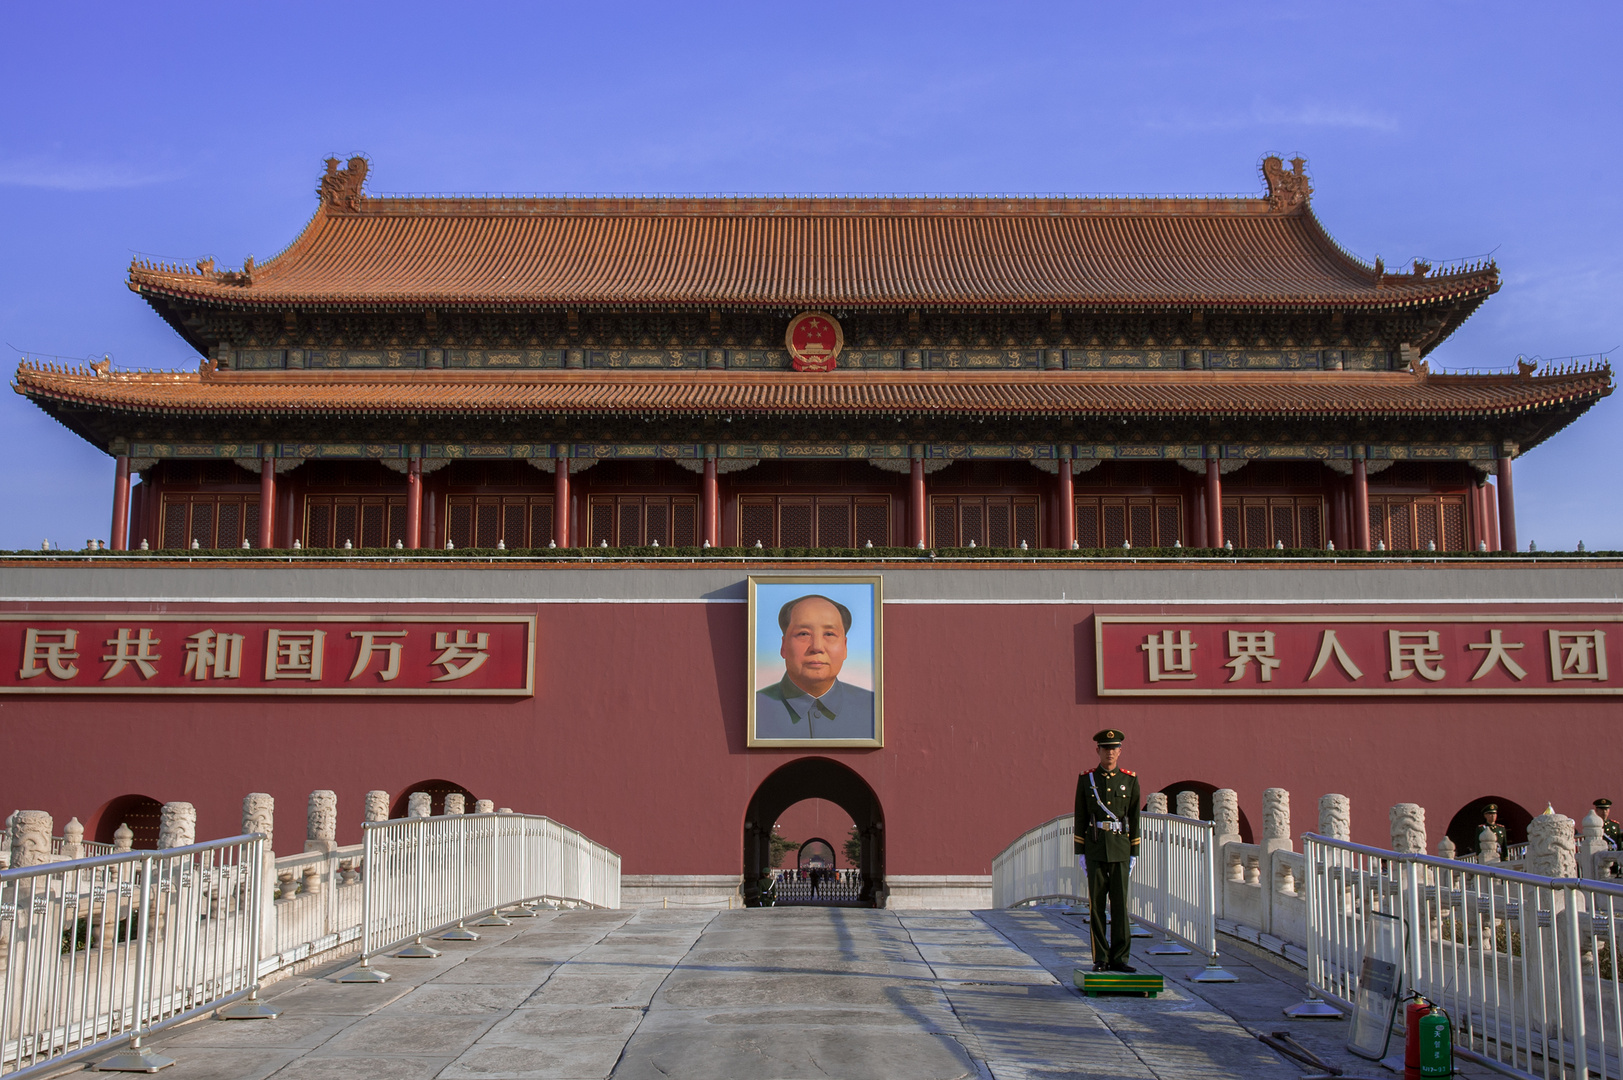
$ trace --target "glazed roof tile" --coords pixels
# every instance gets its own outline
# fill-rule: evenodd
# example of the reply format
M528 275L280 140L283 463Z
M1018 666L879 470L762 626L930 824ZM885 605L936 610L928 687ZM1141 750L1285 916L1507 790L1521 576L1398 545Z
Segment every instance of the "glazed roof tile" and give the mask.
M855 308L976 306L1008 308L1309 307L1381 308L1483 298L1498 288L1498 270L1491 262L1434 274L1381 274L1337 247L1305 201L1282 203L1276 198L374 198L324 199L310 224L282 254L245 272L132 263L129 284L146 297L274 309L321 307L808 307Z
M1503 417L1574 404L1586 406L1611 392L1611 371L1606 365L1533 376L1338 372L842 372L811 374L722 371L616 372L555 370L519 372L264 373L221 372L97 374L23 363L13 388L39 403L76 405L110 413L184 415L678 414L727 412L765 414L887 414L1220 416Z

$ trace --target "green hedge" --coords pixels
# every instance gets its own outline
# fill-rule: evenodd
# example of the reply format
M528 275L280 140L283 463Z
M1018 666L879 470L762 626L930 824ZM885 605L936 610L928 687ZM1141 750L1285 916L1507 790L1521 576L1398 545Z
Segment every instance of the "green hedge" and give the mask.
M1456 560L1565 558L1602 560L1623 558L1623 551L1558 552L1329 551L1318 549L1295 549L1099 548L1070 550L975 547L920 550L912 547L831 548L714 548L637 546L631 547L497 549L489 548L429 549L411 550L388 548L318 549L161 549L123 552L45 551L21 550L0 553L0 558L83 557L112 560L208 558L282 561L293 559L341 560L351 558L442 561L500 559L557 562L597 560L682 560L737 561L744 559L904 559L924 562L945 560L960 561L1020 559L1026 561L1175 559L1193 561L1224 561L1238 558L1316 561L1341 560Z

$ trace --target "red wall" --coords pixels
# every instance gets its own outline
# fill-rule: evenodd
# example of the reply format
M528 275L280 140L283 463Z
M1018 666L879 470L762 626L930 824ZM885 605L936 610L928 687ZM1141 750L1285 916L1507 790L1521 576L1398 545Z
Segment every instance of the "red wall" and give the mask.
M447 778L502 806L549 815L620 851L627 874L739 873L743 816L755 788L774 768L806 751L745 749L745 607L741 604L540 604L535 698L517 700L418 698L0 698L0 808L47 809L61 823L76 814L91 833L107 800L131 792L198 805L200 839L234 833L244 793L264 790L277 798L278 851L300 849L308 791L331 787L339 796L342 843L358 841L363 792L380 787L395 795L417 781ZM1091 733L1110 725L1128 733L1123 764L1137 771L1147 791L1189 779L1237 789L1249 819L1260 823L1262 789L1282 785L1294 795L1294 832L1314 828L1318 795L1334 790L1352 797L1354 839L1385 844L1388 806L1402 800L1424 804L1434 844L1457 808L1485 793L1513 799L1537 813L1548 803L1578 819L1597 796L1623 798L1623 742L1618 735L1619 704L1605 699L1288 699L1145 701L1094 698L1092 609L1084 605L889 605L886 611L885 748L823 750L861 773L882 800L892 874L985 874L995 854L1022 831L1070 808L1077 771L1092 765Z

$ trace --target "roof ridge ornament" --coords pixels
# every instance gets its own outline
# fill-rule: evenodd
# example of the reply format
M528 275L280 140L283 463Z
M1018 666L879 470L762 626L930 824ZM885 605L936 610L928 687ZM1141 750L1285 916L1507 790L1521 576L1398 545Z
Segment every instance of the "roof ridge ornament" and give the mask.
M1268 187L1267 199L1275 211L1288 212L1308 203L1313 190L1305 169L1306 159L1298 155L1290 159L1291 169L1287 170L1281 157L1277 155L1267 155L1262 159L1261 170Z
M369 168L369 163L365 157L357 155L349 159L345 168L339 169L339 161L335 156L325 159L326 170L320 181L318 192L323 206L330 209L356 211L363 193L363 187Z

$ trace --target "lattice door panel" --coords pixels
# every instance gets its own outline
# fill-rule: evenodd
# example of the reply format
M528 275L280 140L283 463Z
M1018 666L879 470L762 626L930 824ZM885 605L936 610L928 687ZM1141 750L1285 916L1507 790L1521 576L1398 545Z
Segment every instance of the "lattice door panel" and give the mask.
M697 544L696 526L699 504L694 496L609 496L592 496L589 505L592 546L599 546L605 542L612 547L642 546L657 543L662 547L691 547Z
M1324 534L1323 500L1317 497L1278 497L1226 497L1223 502L1224 538L1238 548L1267 549L1282 544L1286 548L1316 548L1322 546Z
M162 529L161 546L165 548L189 548L195 539L201 548L238 548L245 536L254 544L258 538L258 496L234 495L164 495L161 514Z
M1470 540L1466 526L1465 496L1440 495L1436 496L1371 496L1370 501L1371 545L1383 541L1387 550L1428 550L1428 544L1434 544L1436 550L1458 551L1468 549Z
M447 538L458 548L471 547L492 549L504 544L506 549L545 547L552 538L552 496L451 496L447 501L448 527ZM402 505L399 529L403 535L404 518ZM539 530L534 526L538 519L541 523ZM391 532L390 543L396 538Z
M971 546L1003 548L1018 547L1023 539L1029 547L1037 547L1037 498L1032 496L937 496L932 498L933 544L938 548Z
M1182 541L1181 528L1181 501L1173 497L1141 497L1081 496L1076 499L1076 542L1080 548L1115 548L1129 540L1134 547L1171 547Z

